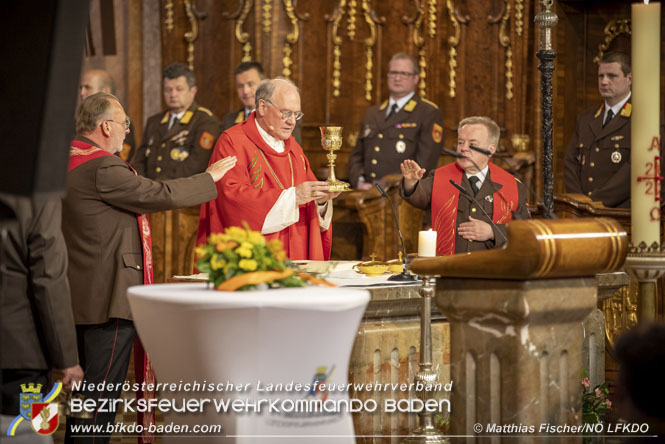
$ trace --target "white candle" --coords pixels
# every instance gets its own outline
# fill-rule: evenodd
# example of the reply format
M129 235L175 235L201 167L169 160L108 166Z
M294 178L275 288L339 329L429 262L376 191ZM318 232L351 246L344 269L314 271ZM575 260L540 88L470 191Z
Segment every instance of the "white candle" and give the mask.
M632 4L632 105L631 128L631 212L632 242L635 247L643 242L649 247L654 243L660 244L660 202L654 199L659 196L660 184L652 179L660 173L655 157L660 155L656 141L659 136L660 62L660 22L661 10L660 3L642 4Z
M437 232L430 229L431 230L425 231L419 231L418 250L418 257L436 257Z

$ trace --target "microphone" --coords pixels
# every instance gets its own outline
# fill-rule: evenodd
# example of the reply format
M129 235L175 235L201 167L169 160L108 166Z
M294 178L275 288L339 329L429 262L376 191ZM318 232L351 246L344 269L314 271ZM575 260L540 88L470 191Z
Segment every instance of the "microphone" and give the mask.
M491 181L489 182L493 192L492 195L497 194L502 200L506 205L510 209L513 219L518 220L520 219L517 214L515 210L513 210L511 205L507 201L503 194L496 189L493 182ZM470 161L478 171L482 173L482 170L472 158L464 156L460 153L444 148L445 152L450 155L457 158L464 158ZM476 151L489 156L492 153L488 150L471 145L469 145L469 148ZM483 176L483 182L485 181L487 174L486 172Z
M447 154L453 157L458 158L466 158L465 156L460 153L452 150L445 148L442 150Z
M487 217L490 223L497 231L503 238L503 239L507 241L507 238L503 232L499 228L496 224L484 209L482 205L470 194L468 192L464 187L457 183L452 179L450 179L450 183L455 187L466 197L472 202L476 204L480 209L483 214Z
M473 145L469 145L469 148L473 150L489 156L492 154L491 151L483 148L477 147Z
M408 273L406 267L406 251L404 242L402 234L400 229L396 211L392 202L385 191L380 185L381 184L376 183L375 186L381 195L389 201L392 211L394 218L395 223L399 236L401 242L403 262L403 270L401 274L393 275L388 278L389 281L414 281L418 279L415 276Z

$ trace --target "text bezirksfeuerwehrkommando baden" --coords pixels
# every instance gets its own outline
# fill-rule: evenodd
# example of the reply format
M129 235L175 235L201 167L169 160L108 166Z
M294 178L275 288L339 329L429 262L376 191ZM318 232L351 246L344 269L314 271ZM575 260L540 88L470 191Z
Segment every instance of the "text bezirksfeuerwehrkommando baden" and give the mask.
M307 392L314 390L318 392L393 392L400 391L404 392L421 391L450 391L450 384L424 384L420 381L408 383L382 383L378 382L337 384L314 381L310 383L297 383L293 381L286 383L267 383L259 380L255 384L250 383L214 382L203 381L159 383L133 383L129 381L122 383L114 383L102 382L94 383L83 380L74 383L72 391L106 391L161 392L169 391L174 392L233 392L246 393L254 390L258 393L274 393Z

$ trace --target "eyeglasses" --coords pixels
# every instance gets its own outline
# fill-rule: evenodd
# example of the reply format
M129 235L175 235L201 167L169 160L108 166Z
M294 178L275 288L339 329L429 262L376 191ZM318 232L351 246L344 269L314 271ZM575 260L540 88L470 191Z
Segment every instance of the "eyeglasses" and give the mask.
M109 119L105 120L105 121L119 124L123 126L125 130L129 129L131 123L129 118L126 118L124 122L118 122L111 119Z
M288 110L279 110L270 100L264 99L265 102L268 103L280 112L283 120L288 120L292 117L294 117L296 121L297 121L303 118L304 114L305 113L299 112L301 111L295 112Z
M396 76L406 77L415 76L416 74L417 73L413 73L401 71L388 71L387 75L389 76L387 77L398 77Z

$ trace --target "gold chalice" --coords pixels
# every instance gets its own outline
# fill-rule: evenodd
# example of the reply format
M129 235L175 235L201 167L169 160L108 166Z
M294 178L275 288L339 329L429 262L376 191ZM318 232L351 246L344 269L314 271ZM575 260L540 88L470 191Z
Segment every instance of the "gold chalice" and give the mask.
M321 135L321 141L323 149L328 152L327 157L328 161L329 173L327 181L329 185L329 192L335 192L350 191L350 186L348 183L341 181L336 178L334 169L336 156L335 151L340 150L342 145L342 127L334 127L320 127Z

